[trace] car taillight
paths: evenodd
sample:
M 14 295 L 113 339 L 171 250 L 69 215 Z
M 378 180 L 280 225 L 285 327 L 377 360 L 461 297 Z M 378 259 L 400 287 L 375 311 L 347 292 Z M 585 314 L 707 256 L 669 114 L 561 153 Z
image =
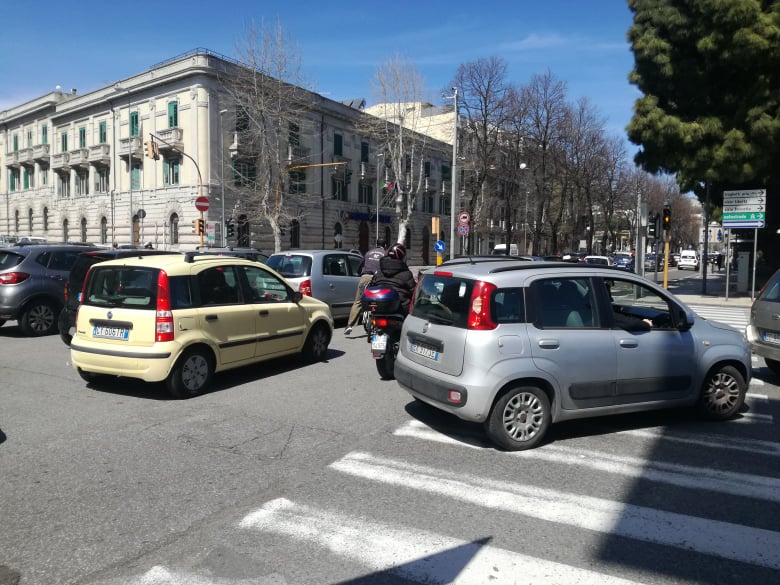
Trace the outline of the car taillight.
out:
M 299 292 L 303 295 L 309 296 L 313 296 L 312 293 L 312 287 L 310 279 L 306 279 L 300 283 L 299 288 Z
M 157 288 L 156 317 L 156 342 L 174 341 L 174 326 L 170 300 L 170 291 L 168 278 L 166 273 L 161 270 L 158 275 Z
M 22 282 L 29 278 L 29 274 L 22 272 L 10 272 L 6 273 L 0 274 L 0 284 L 17 284 Z
M 492 319 L 490 313 L 490 301 L 491 293 L 497 288 L 494 284 L 478 281 L 475 285 L 472 293 L 467 325 L 468 330 L 490 330 L 494 329 L 498 326 Z

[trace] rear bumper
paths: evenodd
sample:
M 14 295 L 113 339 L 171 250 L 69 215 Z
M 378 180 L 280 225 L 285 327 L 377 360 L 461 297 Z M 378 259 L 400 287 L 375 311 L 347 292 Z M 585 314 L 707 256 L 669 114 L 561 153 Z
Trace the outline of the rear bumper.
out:
M 76 344 L 71 344 L 71 362 L 75 369 L 101 374 L 137 378 L 147 382 L 158 382 L 166 379 L 174 362 L 172 351 L 165 351 L 145 352 L 134 350 L 127 350 L 104 348 L 92 348 Z
M 751 352 L 762 357 L 780 361 L 780 346 L 772 345 L 763 342 L 760 338 L 757 328 L 749 325 L 745 330 L 745 336 Z

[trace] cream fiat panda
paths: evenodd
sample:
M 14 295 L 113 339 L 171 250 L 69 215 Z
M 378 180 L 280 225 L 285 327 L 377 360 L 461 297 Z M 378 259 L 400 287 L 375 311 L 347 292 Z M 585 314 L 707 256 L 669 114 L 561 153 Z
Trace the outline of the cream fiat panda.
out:
M 207 388 L 214 373 L 281 356 L 300 353 L 309 361 L 324 360 L 332 336 L 333 322 L 328 305 L 294 291 L 280 275 L 263 264 L 235 257 L 186 254 L 168 256 L 140 256 L 95 264 L 87 274 L 82 292 L 71 349 L 72 364 L 84 381 L 96 383 L 105 376 L 126 376 L 152 382 L 165 381 L 169 391 L 178 398 L 196 396 Z

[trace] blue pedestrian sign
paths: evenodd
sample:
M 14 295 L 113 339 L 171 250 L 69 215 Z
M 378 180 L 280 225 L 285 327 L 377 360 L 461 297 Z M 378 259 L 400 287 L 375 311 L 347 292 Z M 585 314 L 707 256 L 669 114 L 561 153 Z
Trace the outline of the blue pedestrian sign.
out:
M 442 253 L 446 250 L 446 245 L 444 241 L 440 240 L 439 240 L 435 242 L 434 246 L 434 250 L 438 253 Z

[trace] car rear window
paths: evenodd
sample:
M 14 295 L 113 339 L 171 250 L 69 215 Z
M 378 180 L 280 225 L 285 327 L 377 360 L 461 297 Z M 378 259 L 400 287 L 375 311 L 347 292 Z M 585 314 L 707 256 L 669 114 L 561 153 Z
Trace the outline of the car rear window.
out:
M 470 302 L 474 284 L 473 280 L 434 274 L 422 275 L 415 293 L 412 315 L 432 322 L 466 328 Z
M 90 274 L 83 298 L 83 303 L 95 306 L 110 306 L 117 307 L 121 306 L 140 309 L 156 307 L 157 279 L 159 270 L 151 268 L 139 267 L 103 267 L 96 265 Z
M 7 251 L 0 251 L 0 270 L 10 268 L 16 266 L 21 263 L 24 258 L 22 255 L 15 253 Z
M 768 302 L 780 302 L 780 271 L 777 271 L 770 279 L 764 287 L 757 300 Z
M 311 269 L 312 261 L 311 257 L 303 255 L 293 255 L 281 254 L 279 255 L 273 255 L 267 260 L 267 265 L 285 277 L 291 278 L 302 277 L 311 275 Z

